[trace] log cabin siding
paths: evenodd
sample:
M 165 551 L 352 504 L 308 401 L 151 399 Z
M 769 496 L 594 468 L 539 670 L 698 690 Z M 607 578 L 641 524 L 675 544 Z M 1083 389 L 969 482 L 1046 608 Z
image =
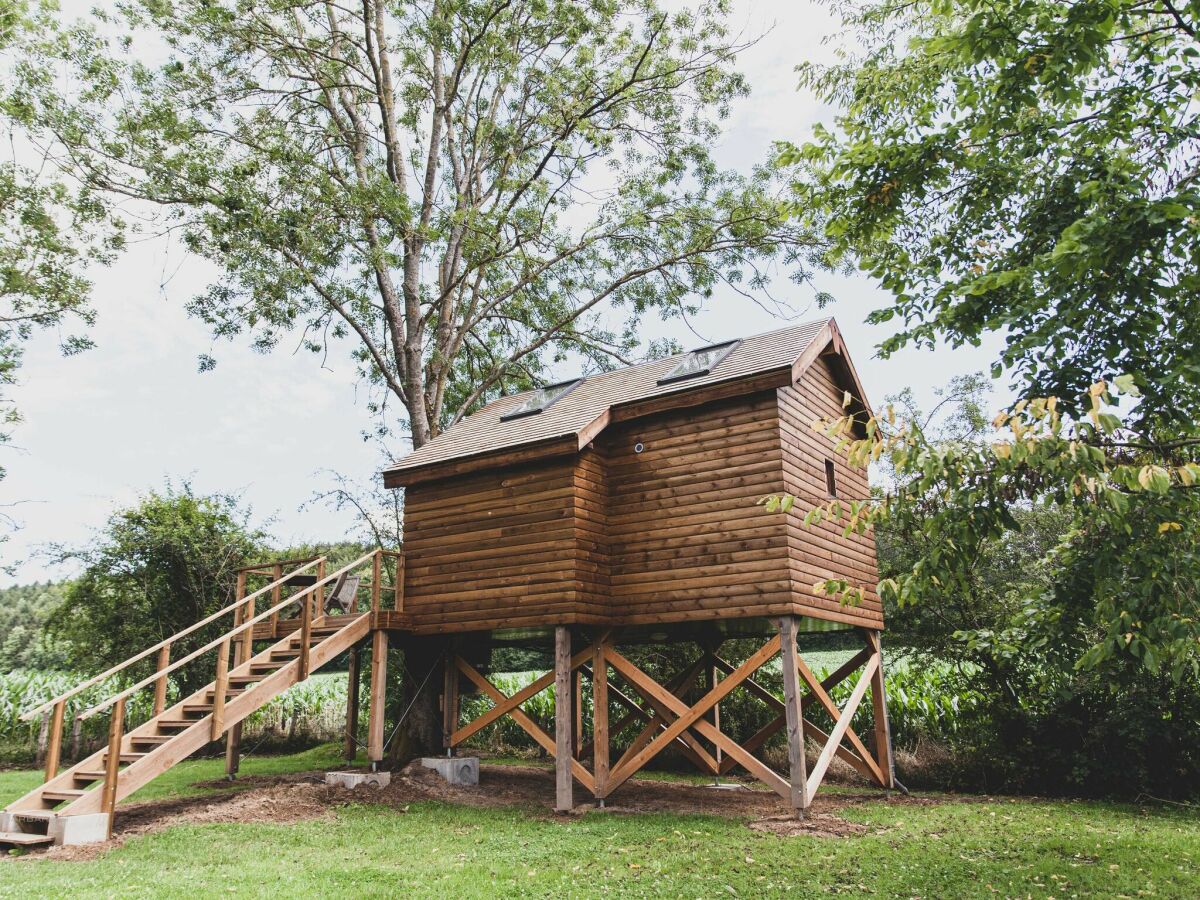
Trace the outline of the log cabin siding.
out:
M 814 430 L 812 423 L 820 417 L 831 418 L 843 415 L 843 388 L 837 383 L 828 359 L 822 357 L 809 367 L 797 386 L 777 389 L 780 433 L 783 449 L 783 474 L 786 490 L 796 496 L 798 514 L 790 517 L 786 528 L 792 587 L 799 603 L 812 608 L 811 614 L 847 623 L 882 629 L 882 607 L 875 589 L 878 577 L 874 531 L 843 536 L 843 523 L 824 522 L 812 528 L 802 524 L 803 513 L 828 499 L 825 464 L 832 461 L 838 496 L 844 501 L 864 499 L 870 493 L 865 470 L 850 468 L 843 453 L 836 452 L 836 441 Z M 823 579 L 843 579 L 864 591 L 865 601 L 859 606 L 843 604 L 836 599 L 814 595 L 812 585 Z
M 420 634 L 572 624 L 621 626 L 796 614 L 881 629 L 873 534 L 843 536 L 840 525 L 803 526 L 802 512 L 826 498 L 825 460 L 831 460 L 842 499 L 866 497 L 866 473 L 850 469 L 832 441 L 811 429 L 816 417 L 841 415 L 844 374 L 825 358 L 814 358 L 795 386 L 767 387 L 734 397 L 715 396 L 706 402 L 609 423 L 589 445 L 546 460 L 512 462 L 489 470 L 415 482 L 406 487 L 404 627 Z M 814 581 L 840 577 L 866 590 L 866 601 L 856 608 L 812 593 Z M 798 496 L 797 512 L 768 514 L 757 502 L 762 496 L 783 491 Z
M 774 390 L 699 407 L 665 413 L 610 426 L 597 442 L 606 461 L 609 491 L 608 524 L 610 559 L 610 596 L 615 619 L 635 624 L 792 612 L 786 529 L 781 515 L 766 514 L 755 502 L 764 494 L 782 489 L 782 457 Z
M 605 574 L 604 535 L 595 518 L 603 513 L 603 502 L 577 485 L 577 459 L 569 457 L 551 462 L 410 486 L 405 499 L 405 612 L 416 632 L 476 630 L 531 625 L 602 621 L 608 609 L 597 589 Z

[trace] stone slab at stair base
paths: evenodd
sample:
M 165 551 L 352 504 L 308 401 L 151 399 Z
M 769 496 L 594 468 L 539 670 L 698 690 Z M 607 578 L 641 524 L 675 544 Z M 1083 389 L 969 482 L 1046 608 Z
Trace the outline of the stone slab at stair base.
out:
M 108 840 L 109 832 L 109 816 L 106 812 L 66 816 L 57 816 L 49 820 L 48 834 L 53 837 L 56 845 L 72 845 L 98 843 Z
M 479 781 L 479 759 L 475 757 L 434 757 L 421 759 L 421 765 L 434 770 L 451 785 L 470 786 L 477 785 Z
M 348 772 L 326 772 L 324 781 L 328 785 L 339 786 L 352 789 L 362 785 L 378 788 L 382 788 L 390 784 L 391 772 L 366 773 Z

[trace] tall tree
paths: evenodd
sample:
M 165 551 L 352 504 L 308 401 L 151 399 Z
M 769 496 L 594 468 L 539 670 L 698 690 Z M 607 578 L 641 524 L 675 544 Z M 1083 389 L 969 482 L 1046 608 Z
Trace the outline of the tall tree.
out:
M 729 103 L 747 88 L 730 66 L 739 46 L 726 34 L 724 1 L 668 14 L 650 0 L 434 0 L 430 2 L 295 0 L 250 4 L 201 0 L 146 2 L 123 5 L 99 30 L 75 28 L 26 68 L 22 94 L 50 134 L 71 148 L 71 161 L 87 184 L 164 206 L 189 249 L 218 263 L 222 275 L 190 307 L 222 337 L 244 334 L 263 350 L 297 329 L 311 350 L 325 352 L 330 337 L 348 337 L 364 374 L 383 390 L 375 395 L 380 406 L 398 399 L 416 447 L 489 396 L 536 380 L 549 358 L 577 352 L 601 367 L 638 344 L 637 321 L 649 309 L 679 315 L 720 282 L 761 284 L 767 263 L 781 255 L 795 264 L 806 244 L 796 225 L 783 219 L 767 169 L 745 177 L 720 170 L 710 153 Z M 119 40 L 165 42 L 167 58 L 150 66 Z M 53 75 L 64 64 L 79 75 L 80 92 L 65 97 Z
M 94 319 L 87 269 L 92 264 L 109 262 L 122 243 L 122 228 L 100 196 L 69 177 L 55 164 L 54 155 L 62 150 L 31 140 L 32 112 L 16 88 L 25 57 L 56 29 L 55 10 L 49 5 L 15 2 L 0 9 L 0 118 L 10 158 L 0 160 L 0 390 L 16 384 L 25 342 L 41 331 L 58 329 L 60 350 L 67 355 L 92 346 L 87 331 Z M 9 398 L 0 394 L 0 443 L 7 443 L 20 414 Z
M 856 49 L 840 66 L 801 66 L 803 82 L 841 109 L 834 129 L 822 129 L 804 147 L 784 146 L 781 160 L 795 176 L 795 213 L 829 238 L 828 264 L 858 263 L 893 296 L 871 319 L 904 323 L 882 349 L 977 342 L 991 332 L 1006 342 L 993 374 L 1009 373 L 1019 402 L 996 419 L 990 442 L 941 444 L 892 412 L 853 428 L 848 418 L 827 425 L 859 465 L 888 456 L 895 479 L 878 502 L 827 505 L 806 511 L 810 522 L 831 515 L 855 529 L 885 522 L 896 531 L 920 527 L 926 540 L 920 560 L 880 587 L 899 603 L 950 601 L 970 588 L 971 568 L 984 546 L 1020 529 L 1012 505 L 1047 504 L 1067 514 L 1071 528 L 1042 562 L 1048 575 L 1032 586 L 1007 632 L 971 635 L 972 640 L 997 642 L 996 652 L 1020 653 L 1034 631 L 1032 619 L 1070 606 L 1086 640 L 1073 661 L 1081 667 L 1134 664 L 1200 678 L 1200 425 L 1200 345 L 1194 323 L 1200 319 L 1200 113 L 1193 100 L 1200 83 L 1200 4 L 1159 0 L 923 0 L 913 3 L 837 4 Z M 820 588 L 853 597 L 842 583 Z

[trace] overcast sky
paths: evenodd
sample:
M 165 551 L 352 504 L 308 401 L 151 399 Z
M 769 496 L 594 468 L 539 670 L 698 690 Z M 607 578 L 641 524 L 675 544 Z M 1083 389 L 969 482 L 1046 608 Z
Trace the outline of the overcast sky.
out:
M 196 490 L 242 492 L 260 520 L 273 519 L 271 531 L 280 543 L 341 539 L 350 519 L 318 507 L 298 509 L 316 490 L 329 486 L 329 468 L 362 481 L 380 462 L 378 449 L 361 438 L 372 421 L 352 362 L 342 354 L 324 360 L 286 346 L 265 357 L 233 343 L 213 343 L 205 326 L 187 317 L 183 305 L 215 275 L 211 266 L 188 257 L 179 246 L 156 240 L 131 247 L 113 267 L 95 274 L 96 349 L 64 360 L 47 337 L 32 343 L 13 397 L 25 418 L 3 458 L 9 474 L 0 491 L 21 528 L 0 551 L 4 561 L 22 560 L 14 577 L 0 583 L 25 582 L 70 574 L 48 568 L 36 551 L 48 542 L 85 542 L 113 510 L 169 479 L 189 478 Z M 831 49 L 822 42 L 836 27 L 823 8 L 807 2 L 743 0 L 735 4 L 735 21 L 749 35 L 763 35 L 740 59 L 753 93 L 737 104 L 716 155 L 724 166 L 746 169 L 764 160 L 774 139 L 804 140 L 816 121 L 828 121 L 831 113 L 795 88 L 794 64 L 805 59 L 829 59 Z M 885 361 L 875 357 L 874 348 L 888 331 L 863 325 L 865 315 L 885 300 L 868 278 L 826 278 L 821 285 L 838 299 L 830 311 L 840 323 L 872 401 L 910 385 L 922 399 L 954 375 L 988 368 L 998 345 L 975 349 L 904 354 Z M 704 340 L 752 334 L 786 325 L 746 299 L 731 293 L 717 296 L 693 325 Z M 646 337 L 675 336 L 687 347 L 704 342 L 677 321 L 648 323 Z M 779 287 L 801 320 L 818 316 L 807 288 Z M 199 374 L 196 356 L 210 351 L 219 359 L 215 371 Z

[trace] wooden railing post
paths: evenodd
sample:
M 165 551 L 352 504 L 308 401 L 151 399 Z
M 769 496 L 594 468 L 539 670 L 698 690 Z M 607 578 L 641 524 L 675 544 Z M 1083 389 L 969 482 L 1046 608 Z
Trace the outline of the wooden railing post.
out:
M 303 680 L 308 677 L 310 661 L 310 648 L 312 621 L 312 609 L 311 598 L 306 598 L 302 604 L 301 615 L 298 680 Z
M 377 550 L 373 558 L 372 563 L 371 600 L 371 614 L 377 614 L 380 610 L 381 596 L 382 559 L 383 551 Z M 376 624 L 373 620 L 372 625 Z
M 125 709 L 125 698 L 119 698 L 114 705 L 110 722 L 108 748 L 105 764 L 105 776 L 102 799 L 102 810 L 108 814 L 107 833 L 110 840 L 113 832 L 113 822 L 117 800 L 117 783 L 120 761 L 120 753 L 123 736 Z
M 168 682 L 167 674 L 161 674 L 155 683 L 152 715 L 156 717 L 164 711 L 166 701 Z M 170 663 L 170 654 L 171 646 L 168 642 L 160 648 L 156 662 L 156 671 L 162 673 Z
M 272 590 L 271 601 L 271 607 L 273 608 L 278 606 L 282 599 L 282 586 L 277 586 Z M 278 624 L 279 614 L 277 610 L 270 617 L 270 623 L 272 638 L 278 638 Z M 277 582 L 282 578 L 283 572 L 283 567 L 281 563 L 278 563 L 273 566 L 272 573 L 272 581 Z
M 60 700 L 55 704 L 51 716 L 48 747 L 46 756 L 45 781 L 50 781 L 57 775 L 61 754 L 62 735 L 65 710 L 65 700 Z
M 403 612 L 404 606 L 404 586 L 405 558 L 401 552 L 396 555 L 396 567 L 394 591 L 395 595 L 395 602 L 394 607 L 397 612 Z
M 210 736 L 210 740 L 216 741 L 224 731 L 224 725 L 225 699 L 228 686 L 228 669 L 231 639 L 227 637 L 219 646 L 217 657 Z
M 318 562 L 318 574 L 317 572 L 318 585 L 312 593 L 310 600 L 313 608 L 312 615 L 313 618 L 318 618 L 323 614 L 324 598 L 324 586 L 319 583 L 326 577 L 326 561 L 323 559 Z

